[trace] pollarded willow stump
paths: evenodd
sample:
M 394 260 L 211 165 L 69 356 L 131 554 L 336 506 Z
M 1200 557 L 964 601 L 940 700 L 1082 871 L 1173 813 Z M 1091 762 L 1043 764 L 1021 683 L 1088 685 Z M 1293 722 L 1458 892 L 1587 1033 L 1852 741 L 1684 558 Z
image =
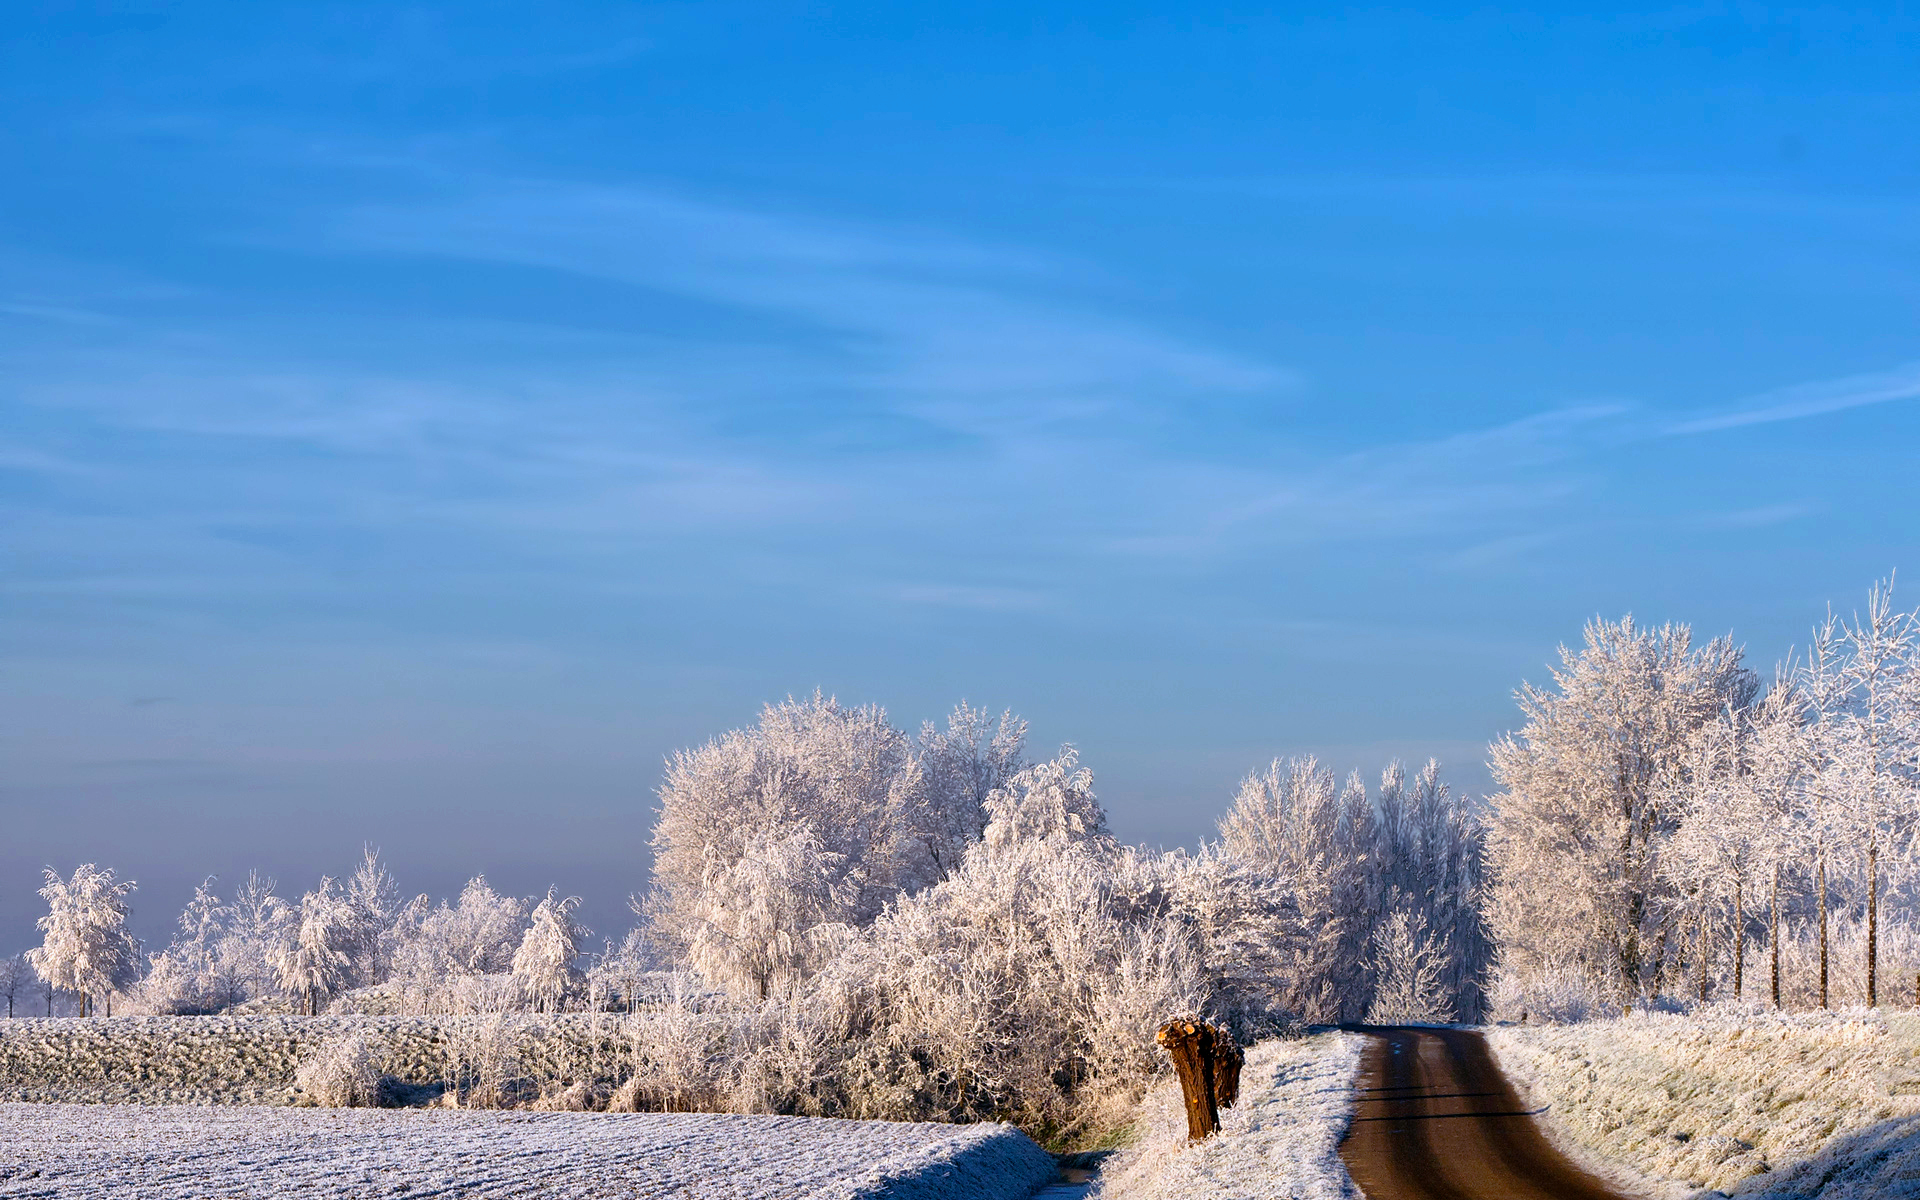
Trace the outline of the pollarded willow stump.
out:
M 1171 1055 L 1180 1079 L 1191 1140 L 1201 1140 L 1219 1129 L 1218 1108 L 1232 1105 L 1237 1098 L 1243 1054 L 1228 1031 L 1195 1019 L 1178 1019 L 1161 1026 L 1155 1039 Z

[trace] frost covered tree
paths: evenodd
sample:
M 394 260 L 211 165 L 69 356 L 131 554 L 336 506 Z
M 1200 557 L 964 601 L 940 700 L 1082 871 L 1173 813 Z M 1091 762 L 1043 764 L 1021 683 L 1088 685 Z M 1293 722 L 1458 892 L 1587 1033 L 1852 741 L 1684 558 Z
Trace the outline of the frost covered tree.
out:
M 809 824 L 783 834 L 757 833 L 745 844 L 739 857 L 729 860 L 713 854 L 687 929 L 686 961 L 705 978 L 740 995 L 763 1001 L 777 995 L 787 998 L 830 952 L 822 939 L 832 930 L 844 928 L 853 890 Z
M 919 743 L 892 725 L 878 706 L 850 707 L 819 694 L 765 707 L 757 724 L 674 755 L 661 788 L 652 889 L 640 906 L 659 945 L 678 958 L 699 957 L 709 969 L 753 992 L 811 969 L 815 926 L 865 927 L 891 902 L 939 880 L 965 845 L 985 832 L 987 799 L 1020 768 L 1025 725 L 1006 714 L 997 723 L 963 704 L 943 731 L 924 730 Z M 791 898 L 755 896 L 752 889 L 784 880 L 803 890 Z M 736 950 L 745 957 L 730 966 L 722 959 Z
M 808 986 L 803 1005 L 826 1021 L 825 1041 L 849 1048 L 840 1075 L 850 1115 L 973 1118 L 1010 1114 L 1027 1125 L 1071 1130 L 1107 1105 L 1123 1112 L 1155 1066 L 1151 1031 L 1170 1014 L 1200 1010 L 1207 998 L 1190 928 L 1169 900 L 1172 863 L 1120 847 L 1107 834 L 1088 773 L 1069 755 L 1016 774 L 990 801 L 991 822 L 946 881 L 900 900 L 866 930 L 844 929 L 840 950 Z
M 0 958 L 0 997 L 4 997 L 8 1019 L 14 1018 L 17 998 L 22 997 L 37 977 L 26 957 L 21 955 Z
M 1375 927 L 1371 941 L 1376 985 L 1366 1019 L 1369 1024 L 1385 1025 L 1418 1022 L 1445 1022 L 1454 1019 L 1454 1004 L 1444 984 L 1445 955 L 1420 910 L 1394 911 Z
M 141 964 L 140 948 L 128 929 L 129 906 L 126 899 L 136 888 L 134 881 L 117 881 L 113 870 L 82 863 L 68 880 L 48 868 L 40 895 L 49 903 L 49 913 L 36 923 L 44 935 L 43 945 L 27 953 L 32 965 L 49 986 L 75 992 L 80 996 L 82 1017 L 90 1014 L 92 1000 L 129 987 L 138 977 Z
M 1250 1041 L 1285 1026 L 1297 1015 L 1298 972 L 1317 936 L 1304 917 L 1293 890 L 1270 871 L 1229 854 L 1215 843 L 1203 845 L 1195 856 L 1171 855 L 1164 862 L 1170 911 L 1188 933 L 1208 997 L 1205 1015 L 1224 1023 L 1243 1041 Z
M 228 902 L 217 896 L 213 876 L 202 881 L 182 913 L 174 940 L 153 958 L 148 975 L 140 987 L 142 1002 L 149 1011 L 168 1013 L 213 1013 L 279 991 L 279 964 L 298 930 L 299 914 L 275 893 L 275 881 L 251 871 Z
M 1353 1021 L 1367 1015 L 1378 980 L 1372 939 L 1377 925 L 1395 911 L 1410 911 L 1431 935 L 1447 1007 L 1470 1020 L 1478 1017 L 1490 949 L 1480 917 L 1481 838 L 1478 823 L 1441 780 L 1438 763 L 1430 761 L 1410 783 L 1398 762 L 1386 767 L 1377 793 L 1371 797 L 1357 773 L 1340 786 L 1328 769 L 1309 757 L 1274 763 L 1245 780 L 1219 826 L 1222 853 L 1269 876 L 1287 890 L 1298 912 L 1302 936 L 1288 943 L 1289 962 L 1277 971 L 1287 1006 L 1311 1021 Z
M 1791 848 L 1789 825 L 1797 783 L 1803 772 L 1796 694 L 1788 683 L 1780 682 L 1751 710 L 1728 709 L 1699 735 L 1688 786 L 1673 803 L 1683 815 L 1663 854 L 1662 871 L 1681 893 L 1691 897 L 1697 929 L 1698 995 L 1707 998 L 1710 952 L 1706 941 L 1709 922 L 1716 911 L 1724 912 L 1732 940 L 1733 996 L 1740 999 L 1744 989 L 1745 938 L 1750 904 L 1761 881 L 1770 882 L 1771 937 L 1778 940 L 1779 872 Z
M 178 923 L 178 933 L 171 944 L 153 957 L 141 988 L 144 1004 L 152 1011 L 168 1013 L 212 1013 L 239 1002 L 244 996 L 223 966 L 221 948 L 232 922 L 232 909 L 221 902 L 214 890 L 215 878 L 210 876 L 198 884 Z
M 1273 764 L 1243 781 L 1228 812 L 1219 821 L 1222 849 L 1227 855 L 1267 873 L 1290 889 L 1309 936 L 1293 949 L 1295 957 L 1284 983 L 1284 1004 L 1308 1020 L 1354 1020 L 1364 1014 L 1364 952 L 1371 915 L 1367 910 L 1367 862 L 1359 841 L 1370 838 L 1372 819 L 1362 787 L 1357 800 L 1351 785 L 1343 793 L 1332 774 L 1310 756 Z
M 533 910 L 529 926 L 512 960 L 512 975 L 540 1011 L 556 1012 L 569 987 L 579 975 L 574 963 L 580 954 L 580 944 L 589 933 L 573 919 L 572 914 L 581 902 L 579 897 L 557 898 L 552 888 Z
M 1522 976 L 1573 968 L 1623 1000 L 1658 991 L 1669 982 L 1673 886 L 1660 870 L 1660 854 L 1682 815 L 1676 803 L 1694 760 L 1693 749 L 1703 730 L 1728 708 L 1745 709 L 1758 686 L 1730 639 L 1716 639 L 1696 649 L 1689 628 L 1676 624 L 1645 631 L 1627 619 L 1589 623 L 1580 652 L 1563 647 L 1551 688 L 1523 685 L 1518 695 L 1526 726 L 1492 745 L 1490 766 L 1502 791 L 1491 800 L 1488 853 L 1491 882 L 1488 913 L 1504 969 Z
M 1832 739 L 1825 752 L 1830 778 L 1825 782 L 1839 803 L 1833 807 L 1845 842 L 1864 867 L 1866 892 L 1866 994 L 1869 1007 L 1877 1003 L 1878 925 L 1883 857 L 1903 852 L 1912 836 L 1916 806 L 1916 757 L 1920 755 L 1920 679 L 1915 663 L 1915 617 L 1893 609 L 1890 579 L 1872 588 L 1866 613 L 1844 626 L 1845 652 L 1839 665 L 1841 708 L 1818 727 Z
M 342 991 L 351 983 L 355 922 L 354 913 L 332 878 L 325 877 L 318 888 L 301 899 L 296 937 L 283 949 L 279 963 L 279 987 L 301 1000 L 306 1015 L 318 1015 L 320 998 Z
M 996 719 L 963 701 L 951 712 L 944 730 L 925 722 L 918 739 L 919 786 L 910 803 L 908 820 L 926 855 L 928 882 L 949 877 L 970 845 L 981 840 L 987 823 L 986 800 L 1024 767 L 1026 723 L 1006 710 Z
M 229 978 L 236 993 L 243 988 L 247 999 L 262 997 L 278 988 L 279 963 L 299 927 L 299 912 L 276 892 L 276 880 L 251 870 L 236 889 L 231 901 L 228 931 L 221 941 L 218 955 L 219 969 Z
M 470 879 L 455 902 L 430 908 L 424 895 L 411 904 L 398 922 L 394 973 L 417 986 L 436 986 L 454 978 L 508 973 L 527 925 L 528 906 L 525 901 L 494 892 L 483 875 Z
M 362 858 L 345 885 L 345 898 L 353 917 L 353 956 L 360 981 L 371 986 L 383 982 L 390 970 L 389 934 L 401 907 L 397 883 L 381 861 L 378 848 L 368 845 L 363 848 Z

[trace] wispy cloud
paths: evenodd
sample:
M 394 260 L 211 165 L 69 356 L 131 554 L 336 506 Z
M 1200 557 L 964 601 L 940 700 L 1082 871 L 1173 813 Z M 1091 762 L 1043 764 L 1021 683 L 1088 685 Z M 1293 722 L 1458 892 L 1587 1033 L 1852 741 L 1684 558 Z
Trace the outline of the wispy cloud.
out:
M 1665 432 L 1672 435 L 1700 434 L 1759 424 L 1802 419 L 1870 405 L 1920 398 L 1920 362 L 1888 371 L 1798 385 L 1751 397 L 1721 412 L 1696 416 L 1668 425 Z
M 1806 516 L 1817 510 L 1814 504 L 1791 502 L 1765 505 L 1701 516 L 1693 523 L 1699 528 L 1715 530 L 1737 530 L 1769 528 Z

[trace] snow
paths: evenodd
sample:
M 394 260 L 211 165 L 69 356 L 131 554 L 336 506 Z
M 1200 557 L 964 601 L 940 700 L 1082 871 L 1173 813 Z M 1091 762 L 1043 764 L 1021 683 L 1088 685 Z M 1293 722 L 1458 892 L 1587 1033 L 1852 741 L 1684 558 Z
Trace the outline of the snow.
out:
M 0 1103 L 0 1197 L 124 1198 L 369 1196 L 634 1197 L 651 1196 L 847 1200 L 884 1196 L 909 1200 L 1018 1200 L 1054 1176 L 1054 1160 L 1017 1130 L 999 1124 L 960 1126 L 711 1114 L 613 1114 L 44 1105 Z
M 1502 1066 L 1534 1103 L 1551 1106 L 1544 1123 L 1549 1135 L 1586 1162 L 1600 1161 L 1642 1177 L 1673 1196 L 1708 1188 L 1746 1198 L 1920 1196 L 1920 1016 L 1860 1009 L 1831 1013 L 1786 1014 L 1729 1005 L 1680 1014 L 1653 1013 L 1563 1026 L 1501 1027 L 1487 1033 Z
M 446 1075 L 450 1041 L 496 1034 L 520 1072 L 537 1081 L 608 1076 L 627 1059 L 629 1031 L 650 1018 L 584 1014 L 541 1016 L 518 1014 L 501 1017 L 302 1017 L 279 1016 L 59 1018 L 0 1021 L 0 1100 L 91 1102 L 293 1104 L 296 1069 L 330 1039 L 360 1036 L 381 1047 L 382 1070 L 415 1084 L 432 1084 Z
M 1202 1143 L 1189 1145 L 1178 1083 L 1170 1079 L 1154 1087 L 1140 1109 L 1140 1141 L 1106 1164 L 1095 1193 L 1103 1200 L 1257 1200 L 1285 1197 L 1289 1200 L 1352 1200 L 1359 1196 L 1337 1152 L 1353 1111 L 1353 1088 L 1364 1038 L 1348 1033 L 1329 1032 L 1302 1039 L 1276 1039 L 1259 1043 L 1248 1049 L 1239 1104 L 1222 1112 L 1222 1131 Z

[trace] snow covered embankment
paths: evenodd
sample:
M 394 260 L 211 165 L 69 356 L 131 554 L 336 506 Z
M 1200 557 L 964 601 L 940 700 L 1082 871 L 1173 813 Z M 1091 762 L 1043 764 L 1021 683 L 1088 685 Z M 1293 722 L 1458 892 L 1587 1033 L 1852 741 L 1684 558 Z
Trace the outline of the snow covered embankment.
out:
M 1178 1082 L 1168 1079 L 1153 1087 L 1141 1108 L 1139 1142 L 1107 1163 L 1096 1195 L 1102 1200 L 1226 1200 L 1283 1197 L 1293 1200 L 1346 1200 L 1358 1196 L 1337 1151 L 1350 1119 L 1362 1037 L 1333 1031 L 1303 1039 L 1263 1041 L 1248 1049 L 1239 1104 L 1222 1112 L 1222 1131 L 1202 1143 L 1189 1145 Z
M 472 1197 L 726 1197 L 732 1200 L 860 1200 L 882 1196 L 904 1200 L 1019 1200 L 1055 1174 L 1054 1160 L 1017 1130 L 1003 1125 L 956 1126 L 708 1114 L 592 1114 L 358 1110 L 238 1110 L 217 1108 L 0 1104 L 0 1195 L 182 1200 L 186 1198 L 434 1195 L 450 1190 Z
M 1920 1017 L 1866 1012 L 1788 1015 L 1731 1006 L 1683 1015 L 1648 1014 L 1561 1026 L 1500 1027 L 1486 1034 L 1504 1069 L 1534 1104 L 1549 1105 L 1545 1126 L 1557 1142 L 1586 1161 L 1621 1165 L 1679 1196 L 1707 1189 L 1760 1200 L 1812 1197 L 1828 1200 L 1914 1194 L 1920 1190 Z

